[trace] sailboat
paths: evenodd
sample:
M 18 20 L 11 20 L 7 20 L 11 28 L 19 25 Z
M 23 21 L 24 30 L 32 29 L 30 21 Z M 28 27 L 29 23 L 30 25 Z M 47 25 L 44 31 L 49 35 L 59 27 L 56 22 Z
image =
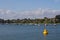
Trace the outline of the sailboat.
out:
M 53 25 L 56 26 L 56 24 Z
M 54 17 L 54 21 L 53 19 L 54 23 L 53 25 L 56 26 L 56 22 L 55 24 L 56 20 Z

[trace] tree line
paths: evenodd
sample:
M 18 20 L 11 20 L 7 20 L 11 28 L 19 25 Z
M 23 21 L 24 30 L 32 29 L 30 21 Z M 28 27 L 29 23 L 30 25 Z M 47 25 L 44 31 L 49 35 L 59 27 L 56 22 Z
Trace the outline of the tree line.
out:
M 45 17 L 42 19 L 32 19 L 28 18 L 27 20 L 27 18 L 21 19 L 11 19 L 3 20 L 5 19 L 0 19 L 0 23 L 35 23 L 33 24 L 37 23 L 35 24 L 44 23 L 55 23 L 53 22 L 58 23 L 60 23 L 60 15 L 56 15 L 55 18 L 49 18 Z

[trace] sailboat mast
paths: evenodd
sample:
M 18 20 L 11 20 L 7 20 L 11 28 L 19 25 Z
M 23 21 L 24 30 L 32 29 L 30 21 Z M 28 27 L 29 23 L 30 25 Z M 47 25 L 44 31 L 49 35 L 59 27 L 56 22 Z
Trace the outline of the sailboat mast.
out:
M 45 19 L 44 24 L 44 28 L 46 28 L 47 24 L 47 17 L 43 18 Z

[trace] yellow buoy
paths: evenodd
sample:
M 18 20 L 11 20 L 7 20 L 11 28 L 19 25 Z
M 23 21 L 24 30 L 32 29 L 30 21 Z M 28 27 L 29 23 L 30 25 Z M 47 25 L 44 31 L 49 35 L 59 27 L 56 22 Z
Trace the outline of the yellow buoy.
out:
M 44 35 L 46 36 L 48 34 L 48 30 L 44 29 L 43 34 Z

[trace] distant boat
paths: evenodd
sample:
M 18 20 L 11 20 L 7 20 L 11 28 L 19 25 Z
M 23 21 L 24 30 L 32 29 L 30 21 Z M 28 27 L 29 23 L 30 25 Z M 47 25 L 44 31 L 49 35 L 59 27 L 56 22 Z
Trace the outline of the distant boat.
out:
M 56 26 L 56 24 L 53 25 Z
M 45 26 L 47 25 L 46 23 Z
M 36 25 L 38 24 L 33 24 Z
M 52 25 L 56 26 L 56 19 L 54 18 L 53 22 L 54 20 L 54 24 Z
M 48 26 L 48 24 L 44 24 L 44 26 Z
M 40 26 L 40 24 L 37 25 Z

